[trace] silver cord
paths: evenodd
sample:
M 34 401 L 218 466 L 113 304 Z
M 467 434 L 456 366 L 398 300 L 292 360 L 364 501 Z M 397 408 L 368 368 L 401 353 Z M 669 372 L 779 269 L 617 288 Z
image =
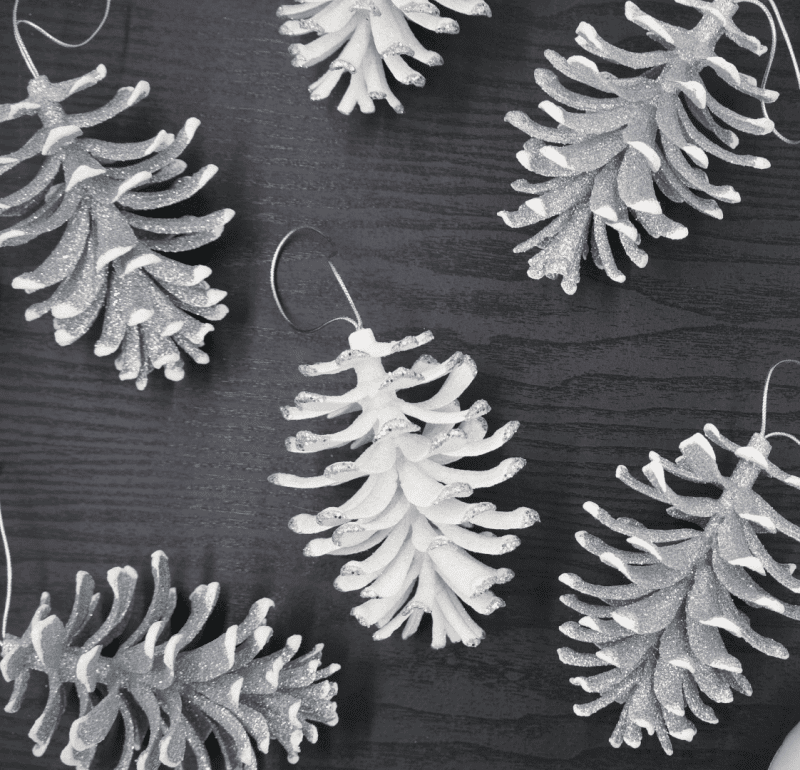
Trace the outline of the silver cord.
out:
M 787 46 L 799 87 L 800 87 L 800 67 L 790 38 L 775 0 L 768 0 L 774 12 L 774 16 L 761 0 L 738 0 L 742 2 L 747 2 L 758 6 L 765 14 L 770 25 L 772 40 L 768 63 L 760 85 L 761 89 L 766 89 L 767 82 L 775 59 L 777 44 L 777 37 L 776 20 Z M 773 127 L 773 134 L 785 143 L 792 145 L 800 145 L 800 140 L 793 140 L 786 137 Z M 761 102 L 762 112 L 765 118 L 770 119 L 765 102 Z
M 0 631 L 0 639 L 4 641 L 6 636 L 7 623 L 10 607 L 12 591 L 12 565 L 9 545 L 5 529 L 1 509 L 0 511 L 0 533 L 5 553 L 7 580 L 5 604 Z
M 22 24 L 29 26 L 60 46 L 67 48 L 77 48 L 88 44 L 101 30 L 105 24 L 108 17 L 112 0 L 106 0 L 105 12 L 99 24 L 89 37 L 79 43 L 68 43 L 57 38 L 38 25 L 30 21 L 18 19 L 18 11 L 20 0 L 15 0 L 12 13 L 12 20 L 14 36 L 23 59 L 34 78 L 39 77 L 39 73 L 22 39 L 19 28 Z
M 277 266 L 286 243 L 297 233 L 305 229 L 313 231 L 332 243 L 331 239 L 315 227 L 307 225 L 303 225 L 293 229 L 284 236 L 276 248 L 272 260 L 270 272 L 270 280 L 273 297 L 280 313 L 290 326 L 300 333 L 313 333 L 337 321 L 345 321 L 353 325 L 357 331 L 363 327 L 362 319 L 344 282 L 334 265 L 328 259 L 328 263 L 352 310 L 355 315 L 356 320 L 346 316 L 336 317 L 314 328 L 304 329 L 296 325 L 288 316 L 281 301 L 277 287 Z
M 767 409 L 769 387 L 772 375 L 776 368 L 785 363 L 794 363 L 800 366 L 800 361 L 793 359 L 784 359 L 772 366 L 767 375 L 763 392 L 762 403 L 762 412 L 761 435 L 764 436 L 766 431 Z M 779 435 L 777 434 L 769 434 L 772 435 Z M 779 434 L 782 435 L 789 435 L 787 434 Z
M 791 434 L 786 433 L 782 432 L 774 432 L 765 436 L 766 440 L 776 436 L 778 437 L 782 437 L 789 438 L 800 446 L 800 439 L 799 439 Z

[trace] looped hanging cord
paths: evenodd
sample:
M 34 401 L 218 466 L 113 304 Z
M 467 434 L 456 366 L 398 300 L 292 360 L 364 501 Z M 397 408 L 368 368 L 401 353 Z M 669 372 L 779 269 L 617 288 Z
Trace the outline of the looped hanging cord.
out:
M 784 437 L 790 439 L 797 444 L 800 445 L 800 439 L 791 434 L 786 433 L 782 432 L 772 432 L 764 437 L 768 439 L 774 437 Z
M 15 0 L 12 13 L 12 19 L 14 36 L 21 54 L 29 70 L 34 78 L 39 77 L 39 73 L 22 39 L 19 28 L 22 25 L 27 25 L 62 47 L 69 48 L 79 48 L 89 43 L 101 30 L 105 24 L 108 17 L 112 0 L 106 0 L 105 11 L 101 21 L 89 37 L 79 43 L 68 43 L 57 38 L 38 25 L 30 21 L 18 19 L 18 11 L 20 0 Z
M 7 579 L 5 603 L 2 619 L 2 625 L 0 628 L 0 641 L 4 641 L 6 636 L 7 623 L 10 607 L 12 591 L 12 563 L 9 545 L 5 529 L 1 509 L 0 511 L 0 535 L 2 539 L 6 563 L 6 573 Z
M 296 325 L 288 316 L 281 301 L 277 287 L 277 267 L 284 248 L 288 241 L 297 233 L 303 230 L 311 230 L 332 243 L 329 237 L 316 228 L 308 225 L 304 225 L 295 228 L 285 235 L 276 248 L 272 260 L 270 274 L 270 280 L 273 297 L 282 316 L 292 328 L 301 333 L 313 333 L 337 321 L 345 321 L 353 325 L 359 331 L 363 325 L 361 317 L 345 284 L 332 262 L 328 259 L 328 263 L 352 310 L 355 315 L 356 320 L 346 316 L 336 317 L 314 328 L 304 329 Z
M 767 375 L 764 388 L 762 400 L 762 412 L 761 435 L 768 439 L 769 438 L 775 436 L 788 437 L 800 445 L 800 440 L 790 434 L 780 432 L 776 432 L 766 435 L 767 410 L 770 381 L 774 371 L 781 365 L 787 363 L 792 363 L 800 365 L 800 361 L 793 359 L 784 359 L 772 366 Z
M 738 0 L 742 2 L 746 2 L 756 5 L 763 11 L 767 18 L 771 29 L 772 41 L 768 63 L 760 85 L 765 90 L 775 58 L 777 45 L 777 37 L 776 20 L 788 49 L 799 87 L 800 87 L 800 67 L 790 38 L 775 0 L 768 0 L 774 12 L 774 16 L 761 0 Z M 800 145 L 800 140 L 793 140 L 786 137 L 773 127 L 773 134 L 786 144 L 793 145 Z M 770 119 L 765 102 L 761 102 L 762 112 L 765 118 Z

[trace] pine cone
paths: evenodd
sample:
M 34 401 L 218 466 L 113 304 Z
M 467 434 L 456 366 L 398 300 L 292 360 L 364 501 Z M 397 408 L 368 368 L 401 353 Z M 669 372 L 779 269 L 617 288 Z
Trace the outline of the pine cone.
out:
M 150 86 L 142 80 L 135 88 L 122 88 L 106 106 L 88 113 L 66 114 L 60 105 L 68 96 L 96 84 L 107 75 L 102 65 L 83 77 L 54 84 L 43 75 L 30 80 L 27 101 L 0 107 L 0 123 L 24 115 L 37 115 L 44 125 L 20 150 L 0 158 L 0 174 L 40 154 L 45 160 L 36 177 L 19 191 L 0 200 L 0 212 L 5 216 L 28 215 L 0 233 L 0 245 L 20 245 L 67 224 L 58 246 L 37 269 L 14 278 L 12 286 L 30 293 L 55 284 L 59 286 L 49 299 L 31 306 L 25 314 L 29 322 L 49 312 L 53 315 L 56 343 L 67 346 L 85 334 L 105 307 L 102 335 L 95 346 L 95 354 L 105 357 L 123 346 L 116 363 L 122 380 L 135 379 L 138 389 L 144 389 L 150 371 L 163 368 L 166 378 L 180 381 L 184 375 L 182 351 L 202 365 L 210 358 L 201 348 L 205 335 L 215 327 L 196 319 L 221 320 L 228 311 L 220 302 L 227 292 L 210 288 L 205 279 L 212 271 L 205 266 L 187 266 L 162 254 L 194 249 L 217 239 L 234 213 L 229 208 L 201 217 L 151 218 L 134 212 L 163 208 L 190 198 L 214 176 L 218 168 L 210 164 L 191 176 L 179 178 L 187 164 L 177 159 L 191 140 L 200 122 L 192 117 L 176 136 L 163 131 L 148 141 L 122 144 L 85 138 L 82 130 L 112 118 L 148 95 Z M 64 181 L 55 182 L 60 172 Z
M 588 716 L 616 701 L 624 705 L 610 742 L 616 748 L 624 742 L 635 748 L 641 744 L 643 730 L 657 735 L 666 754 L 672 754 L 671 737 L 691 742 L 697 730 L 686 714 L 686 708 L 704 722 L 717 723 L 717 717 L 700 695 L 720 704 L 733 701 L 733 690 L 749 696 L 753 689 L 742 672 L 741 662 L 727 652 L 720 631 L 727 631 L 767 655 L 785 659 L 789 653 L 783 645 L 752 630 L 748 617 L 734 604 L 734 597 L 751 607 L 767 609 L 800 620 L 800 607 L 784 604 L 758 585 L 748 574 L 748 570 L 771 577 L 794 593 L 800 593 L 800 581 L 793 577 L 796 565 L 775 563 L 758 536 L 780 532 L 800 542 L 800 528 L 790 523 L 751 488 L 762 472 L 799 490 L 800 478 L 787 474 L 766 459 L 772 447 L 762 434 L 755 434 L 745 448 L 727 440 L 709 423 L 704 436 L 698 433 L 680 445 L 682 454 L 674 464 L 651 452 L 651 462 L 642 469 L 649 485 L 634 479 L 623 465 L 618 468 L 617 477 L 634 490 L 670 506 L 666 513 L 696 526 L 667 530 L 653 530 L 632 519 L 615 519 L 594 503 L 586 503 L 583 508 L 609 529 L 626 536 L 634 551 L 615 548 L 584 531 L 577 534 L 578 543 L 631 581 L 627 586 L 590 585 L 574 574 L 561 575 L 561 581 L 581 593 L 601 599 L 604 604 L 587 603 L 573 595 L 562 596 L 562 602 L 584 615 L 579 622 L 564 623 L 560 630 L 572 639 L 597 645 L 597 653 L 580 653 L 568 648 L 558 650 L 562 662 L 577 666 L 613 666 L 610 670 L 593 676 L 573 678 L 571 682 L 600 697 L 590 703 L 574 706 L 577 715 Z M 676 493 L 666 483 L 665 471 L 682 479 L 722 489 L 720 498 L 683 496 Z M 736 455 L 739 461 L 730 478 L 720 474 L 713 449 L 707 438 Z
M 663 214 L 656 189 L 673 202 L 684 203 L 719 220 L 724 215 L 716 200 L 737 204 L 741 197 L 730 185 L 712 185 L 704 171 L 711 155 L 730 163 L 766 170 L 771 164 L 764 158 L 733 153 L 739 142 L 738 135 L 718 122 L 747 133 L 764 136 L 775 129 L 771 119 L 745 117 L 716 101 L 702 82 L 701 71 L 710 67 L 728 85 L 762 103 L 775 101 L 779 94 L 757 87 L 754 77 L 739 72 L 735 66 L 714 52 L 723 35 L 758 56 L 767 50 L 758 40 L 741 32 L 731 19 L 739 7 L 735 0 L 675 0 L 698 9 L 703 17 L 691 31 L 658 21 L 627 1 L 625 15 L 667 50 L 634 54 L 605 42 L 590 24 L 580 23 L 576 42 L 589 53 L 644 73 L 633 77 L 615 77 L 582 55 L 566 59 L 551 50 L 544 53 L 557 72 L 610 97 L 589 96 L 569 90 L 551 69 L 536 69 L 535 81 L 549 96 L 569 109 L 547 100 L 538 106 L 559 125 L 548 128 L 520 112 L 508 112 L 506 120 L 530 136 L 517 158 L 526 169 L 551 180 L 532 184 L 522 179 L 511 185 L 516 191 L 535 195 L 516 212 L 498 212 L 510 227 L 519 228 L 552 219 L 551 223 L 513 250 L 517 253 L 540 249 L 529 261 L 529 278 L 562 277 L 561 287 L 568 295 L 576 292 L 582 260 L 591 252 L 595 264 L 617 283 L 625 280 L 614 259 L 608 228 L 615 230 L 625 253 L 636 266 L 644 267 L 649 257 L 640 246 L 642 229 L 654 238 L 685 239 L 689 229 Z
M 47 592 L 23 637 L 5 636 L 0 672 L 15 685 L 6 712 L 18 711 L 32 671 L 43 671 L 48 677 L 49 693 L 46 707 L 30 732 L 36 757 L 44 753 L 65 710 L 66 691 L 74 686 L 80 702 L 80 717 L 71 725 L 69 742 L 60 755 L 66 765 L 88 770 L 99 746 L 106 740 L 119 716 L 124 728 L 124 741 L 116 770 L 127 770 L 138 753 L 137 770 L 156 770 L 162 765 L 180 767 L 189 749 L 199 770 L 211 770 L 211 759 L 204 743 L 212 733 L 220 748 L 226 770 L 256 770 L 257 762 L 252 743 L 265 754 L 272 736 L 285 747 L 290 762 L 296 762 L 303 737 L 314 743 L 318 732 L 312 721 L 336 725 L 335 685 L 326 679 L 340 668 L 337 664 L 319 669 L 323 644 L 293 661 L 302 637 L 291 636 L 282 650 L 257 658 L 273 634 L 264 619 L 273 604 L 268 598 L 255 602 L 244 621 L 213 641 L 191 650 L 186 649 L 201 633 L 219 597 L 219 584 L 200 585 L 191 595 L 191 613 L 178 634 L 170 634 L 170 619 L 176 603 L 176 589 L 171 588 L 167 558 L 161 550 L 153 554 L 154 595 L 144 619 L 109 658 L 102 650 L 124 634 L 138 577 L 132 567 L 114 568 L 107 575 L 115 597 L 109 613 L 98 629 L 89 635 L 88 625 L 100 599 L 87 572 L 77 573 L 75 602 L 67 624 L 51 613 Z
M 486 635 L 464 610 L 464 603 L 484 616 L 505 605 L 489 588 L 514 578 L 510 569 L 487 567 L 469 553 L 500 555 L 516 548 L 521 542 L 514 534 L 497 537 L 487 531 L 473 532 L 475 525 L 485 530 L 527 528 L 539 520 L 538 513 L 526 507 L 499 513 L 491 503 L 464 502 L 477 488 L 494 486 L 516 474 L 526 464 L 522 458 L 508 458 L 489 471 L 468 471 L 448 467 L 460 458 L 480 456 L 499 448 L 513 436 L 520 424 L 512 421 L 486 439 L 488 427 L 482 416 L 491 409 L 483 400 L 462 411 L 456 399 L 473 380 L 478 370 L 471 358 L 458 352 L 441 364 L 426 354 L 409 369 L 401 368 L 387 374 L 380 360 L 390 354 L 416 348 L 434 339 L 430 331 L 392 343 L 377 343 L 371 329 L 362 329 L 350 335 L 348 349 L 331 362 L 300 367 L 306 377 L 354 370 L 359 384 L 341 397 L 302 392 L 282 413 L 289 420 L 362 412 L 347 429 L 326 436 L 302 431 L 286 442 L 288 451 L 306 453 L 350 445 L 355 448 L 371 444 L 354 462 L 338 462 L 325 469 L 323 476 L 308 478 L 281 473 L 269 477 L 274 484 L 298 488 L 317 488 L 365 478 L 363 485 L 348 501 L 315 515 L 301 514 L 291 519 L 292 530 L 307 535 L 335 529 L 331 537 L 314 539 L 305 547 L 306 556 L 351 555 L 378 548 L 364 560 L 346 562 L 334 584 L 341 591 L 359 590 L 367 601 L 351 611 L 362 625 L 379 627 L 372 638 L 385 639 L 404 624 L 403 639 L 415 633 L 425 612 L 433 616 L 432 647 L 443 648 L 448 640 L 475 647 Z M 421 403 L 407 403 L 396 395 L 400 390 L 446 378 L 438 394 Z
M 426 0 L 327 0 L 318 3 L 298 0 L 297 4 L 280 6 L 277 15 L 288 20 L 280 28 L 281 34 L 295 36 L 317 33 L 319 37 L 308 44 L 293 44 L 289 49 L 296 67 L 311 67 L 339 53 L 325 74 L 309 87 L 312 100 L 317 101 L 328 97 L 346 71 L 350 74 L 350 83 L 337 109 L 348 116 L 357 104 L 363 113 L 375 113 L 374 100 L 385 99 L 398 114 L 404 112 L 403 106 L 391 91 L 383 67 L 384 63 L 396 80 L 403 84 L 423 87 L 426 79 L 406 63 L 402 56 L 408 56 L 428 66 L 443 65 L 443 57 L 422 47 L 409 25 L 409 21 L 431 31 L 448 34 L 457 34 L 460 28 L 455 20 L 441 17 L 439 7 Z M 436 0 L 441 6 L 468 15 L 492 16 L 489 6 L 481 0 Z

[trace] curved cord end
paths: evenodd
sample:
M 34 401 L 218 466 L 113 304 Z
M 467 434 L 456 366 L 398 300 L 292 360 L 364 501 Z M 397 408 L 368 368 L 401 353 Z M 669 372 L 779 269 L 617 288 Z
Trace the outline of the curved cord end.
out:
M 758 6 L 764 13 L 770 25 L 772 40 L 768 62 L 760 85 L 761 89 L 766 89 L 769 76 L 775 59 L 777 44 L 777 35 L 776 22 L 780 29 L 787 47 L 794 70 L 798 85 L 800 88 L 800 68 L 791 39 L 783 21 L 781 13 L 775 0 L 768 0 L 773 10 L 773 14 L 760 0 L 739 0 Z M 773 128 L 772 133 L 779 139 L 789 145 L 800 145 L 800 139 L 796 140 L 790 139 L 777 130 L 777 128 Z M 761 105 L 763 117 L 770 120 L 766 104 L 762 101 Z
M 768 397 L 770 382 L 774 371 L 781 365 L 787 363 L 792 363 L 800 365 L 800 361 L 793 359 L 784 359 L 772 366 L 767 375 L 764 388 L 762 400 L 762 420 L 760 433 L 764 437 L 766 432 L 767 411 Z M 769 434 L 772 435 L 779 435 L 777 434 Z
M 773 432 L 766 435 L 765 438 L 769 439 L 773 437 L 782 437 L 790 439 L 797 444 L 800 445 L 800 439 L 791 434 L 783 432 Z
M 2 625 L 0 628 L 0 640 L 4 641 L 6 637 L 7 624 L 10 607 L 12 591 L 12 563 L 9 545 L 5 529 L 1 509 L 0 511 L 0 534 L 2 541 L 5 554 L 7 579 L 6 593 L 4 610 L 2 618 Z
M 363 328 L 363 324 L 362 319 L 349 291 L 337 269 L 329 259 L 328 264 L 348 301 L 352 310 L 355 315 L 357 323 L 354 324 L 355 328 L 357 331 Z M 347 320 L 353 323 L 351 319 L 347 318 L 342 320 Z
M 284 236 L 276 248 L 272 259 L 270 271 L 270 281 L 273 298 L 281 315 L 292 328 L 299 332 L 308 334 L 313 333 L 337 321 L 345 321 L 351 324 L 357 331 L 364 327 L 361 317 L 343 280 L 332 262 L 328 260 L 329 265 L 339 285 L 346 297 L 351 308 L 355 314 L 356 320 L 346 316 L 342 316 L 331 319 L 313 328 L 304 329 L 295 324 L 289 317 L 280 298 L 277 286 L 277 266 L 286 244 L 298 231 L 309 230 L 315 232 L 332 243 L 331 239 L 325 234 L 313 226 L 307 225 L 302 225 L 293 229 Z

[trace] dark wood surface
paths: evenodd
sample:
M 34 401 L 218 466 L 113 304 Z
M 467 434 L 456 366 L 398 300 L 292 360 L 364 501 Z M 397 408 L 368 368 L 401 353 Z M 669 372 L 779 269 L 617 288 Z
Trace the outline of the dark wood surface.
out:
M 216 626 L 238 622 L 254 599 L 270 595 L 277 639 L 301 632 L 305 647 L 324 640 L 326 661 L 340 661 L 339 727 L 322 729 L 320 744 L 302 748 L 305 770 L 658 770 L 765 770 L 783 737 L 800 718 L 800 624 L 763 611 L 754 613 L 754 627 L 786 643 L 793 657 L 782 662 L 733 645 L 756 694 L 716 708 L 721 719 L 667 759 L 652 738 L 637 751 L 607 745 L 619 707 L 582 720 L 571 708 L 588 697 L 567 681 L 575 672 L 557 662 L 558 625 L 573 616 L 559 601 L 561 571 L 611 583 L 615 574 L 580 549 L 573 536 L 579 528 L 599 532 L 580 505 L 592 499 L 615 513 L 668 522 L 661 507 L 639 498 L 613 477 L 619 462 L 639 469 L 651 449 L 674 458 L 679 443 L 711 421 L 740 444 L 759 428 L 760 390 L 770 364 L 799 353 L 800 223 L 796 214 L 800 152 L 772 138 L 744 138 L 741 148 L 770 157 L 773 169 L 758 171 L 712 164 L 712 180 L 739 188 L 743 199 L 721 222 L 682 209 L 674 213 L 692 232 L 686 241 L 649 241 L 650 265 L 619 287 L 590 269 L 572 298 L 553 283 L 526 279 L 526 259 L 510 252 L 523 237 L 503 226 L 495 211 L 522 203 L 508 185 L 524 174 L 515 159 L 524 135 L 502 122 L 509 108 L 534 112 L 542 96 L 532 77 L 546 47 L 577 54 L 573 30 L 586 19 L 613 43 L 641 45 L 641 31 L 624 20 L 621 0 L 493 0 L 494 19 L 462 19 L 460 36 L 424 39 L 447 60 L 422 90 L 397 86 L 407 114 L 396 116 L 380 103 L 377 115 L 342 117 L 334 99 L 313 105 L 305 92 L 315 73 L 293 69 L 271 3 L 260 0 L 115 0 L 107 26 L 90 46 L 71 52 L 25 32 L 39 69 L 54 80 L 75 77 L 104 62 L 110 72 L 103 83 L 71 99 L 69 110 L 100 105 L 119 87 L 147 79 L 151 97 L 95 134 L 118 140 L 141 140 L 196 115 L 203 123 L 185 158 L 192 169 L 214 162 L 221 171 L 197 199 L 198 213 L 231 206 L 238 214 L 219 241 L 185 258 L 213 266 L 212 285 L 230 291 L 231 314 L 209 338 L 210 366 L 189 366 L 185 381 L 173 385 L 157 374 L 143 393 L 118 380 L 110 359 L 94 357 L 90 336 L 65 349 L 55 345 L 49 319 L 26 324 L 23 311 L 34 299 L 10 288 L 12 278 L 40 263 L 47 240 L 0 251 L 0 495 L 14 559 L 15 586 L 9 631 L 24 631 L 42 590 L 50 590 L 57 613 L 68 613 L 77 569 L 89 570 L 102 585 L 108 568 L 129 563 L 147 577 L 150 552 L 161 547 L 170 557 L 175 582 L 184 598 L 198 583 L 218 580 L 224 589 Z M 347 326 L 335 325 L 314 336 L 298 336 L 278 316 L 268 286 L 270 255 L 284 232 L 299 224 L 315 224 L 337 241 L 339 266 L 367 324 L 385 341 L 431 328 L 437 338 L 426 351 L 441 359 L 458 349 L 472 354 L 481 372 L 467 395 L 490 401 L 492 428 L 516 418 L 524 426 L 503 453 L 529 459 L 522 474 L 484 495 L 504 507 L 528 505 L 540 511 L 542 523 L 522 533 L 522 547 L 492 562 L 512 567 L 518 577 L 498 590 L 509 606 L 484 621 L 488 637 L 478 648 L 429 649 L 429 634 L 378 643 L 348 615 L 355 598 L 332 589 L 341 558 L 306 559 L 287 519 L 343 500 L 341 488 L 301 491 L 273 488 L 266 477 L 277 470 L 310 475 L 349 452 L 287 455 L 282 440 L 293 431 L 277 410 L 306 387 L 297 364 L 331 359 L 346 346 Z M 299 320 L 312 323 L 342 311 L 344 303 L 324 265 L 325 244 L 305 236 L 291 246 L 281 273 L 286 301 Z M 33 758 L 27 732 L 44 704 L 44 685 L 37 681 L 20 713 L 0 717 L 0 763 L 4 770 L 57 769 L 70 721 L 67 717 L 46 756 Z M 79 40 L 101 14 L 103 0 L 28 0 L 22 10 L 57 34 Z M 0 18 L 0 102 L 23 99 L 28 73 L 13 44 L 8 1 Z M 771 400 L 770 429 L 800 432 L 800 372 L 788 368 L 776 377 Z M 772 86 L 786 93 L 772 112 L 784 131 L 800 135 L 796 92 L 782 48 Z M 764 495 L 799 524 L 796 491 L 767 484 Z M 641 3 L 661 19 L 690 22 L 694 12 L 668 0 Z M 16 149 L 30 136 L 33 123 L 0 125 L 0 150 Z M 766 40 L 769 30 L 757 7 L 743 6 L 739 25 Z M 726 44 L 721 50 L 747 72 L 760 74 L 765 63 Z M 786 442 L 777 444 L 772 459 L 796 473 L 800 450 Z M 779 559 L 798 562 L 799 545 L 775 536 L 767 545 Z M 800 5 L 782 1 L 788 29 L 800 40 Z M 286 767 L 285 753 L 275 744 L 262 767 Z M 350 381 L 342 375 L 323 387 L 343 391 Z M 0 193 L 16 189 L 3 178 Z

